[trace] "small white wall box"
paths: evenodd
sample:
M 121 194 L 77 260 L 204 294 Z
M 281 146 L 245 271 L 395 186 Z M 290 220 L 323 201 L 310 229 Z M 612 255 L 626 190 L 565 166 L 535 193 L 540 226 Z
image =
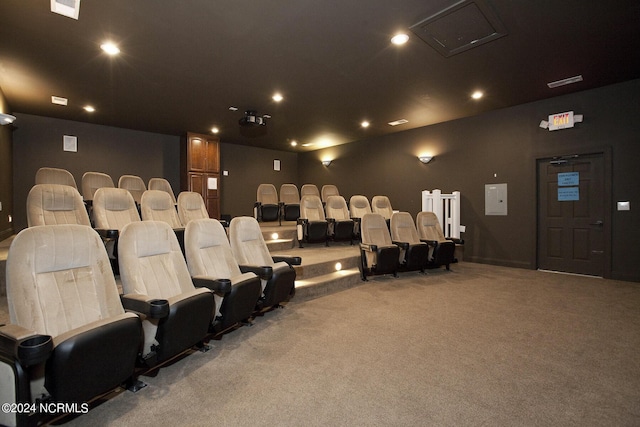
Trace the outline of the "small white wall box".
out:
M 618 202 L 617 203 L 617 210 L 620 211 L 630 211 L 630 202 L 628 201 L 620 201 Z
M 502 183 L 500 184 L 485 184 L 485 215 L 507 215 L 507 183 Z

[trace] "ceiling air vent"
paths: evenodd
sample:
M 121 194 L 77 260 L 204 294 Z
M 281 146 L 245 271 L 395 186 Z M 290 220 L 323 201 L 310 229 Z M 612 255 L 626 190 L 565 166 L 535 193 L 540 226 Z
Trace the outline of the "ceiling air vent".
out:
M 435 14 L 424 19 L 410 27 L 415 34 L 445 57 L 449 57 L 497 39 L 507 35 L 506 29 L 498 17 L 484 0 L 461 0 Z
M 51 11 L 58 14 L 77 20 L 79 16 L 80 0 L 51 0 Z

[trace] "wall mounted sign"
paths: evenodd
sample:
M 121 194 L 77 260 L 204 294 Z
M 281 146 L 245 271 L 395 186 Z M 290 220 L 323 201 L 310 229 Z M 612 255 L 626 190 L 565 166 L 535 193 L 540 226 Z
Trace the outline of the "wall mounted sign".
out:
M 562 129 L 573 128 L 575 123 L 583 122 L 583 114 L 575 114 L 572 110 L 567 112 L 553 114 L 548 116 L 548 120 L 541 120 L 539 127 L 553 131 Z
M 565 173 L 558 173 L 558 186 L 575 186 L 579 185 L 579 172 L 569 172 Z
M 558 187 L 558 201 L 579 201 L 579 187 Z

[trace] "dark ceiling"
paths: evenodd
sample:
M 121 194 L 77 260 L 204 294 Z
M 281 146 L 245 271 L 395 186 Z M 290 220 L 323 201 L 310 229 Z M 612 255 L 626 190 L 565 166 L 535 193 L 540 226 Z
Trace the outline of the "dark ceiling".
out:
M 635 0 L 600 1 L 450 0 L 230 0 L 81 0 L 79 21 L 50 12 L 50 0 L 1 0 L 0 5 L 0 86 L 12 111 L 180 136 L 187 131 L 208 133 L 213 126 L 219 127 L 221 141 L 284 150 L 304 151 L 474 115 L 488 111 L 640 77 L 640 3 Z M 457 3 L 460 14 L 445 14 L 430 27 L 444 47 L 474 46 L 447 56 L 419 37 L 421 29 L 411 33 L 411 27 Z M 250 137 L 237 123 L 247 109 L 271 115 L 263 135 Z M 546 83 L 582 74 L 584 81 L 552 90 Z M 108 39 L 119 44 L 121 55 L 108 57 L 98 46 Z M 408 43 L 400 47 L 390 44 L 390 37 L 401 30 L 411 35 Z M 498 25 L 501 36 L 482 45 L 483 31 L 495 32 Z M 67 107 L 51 104 L 51 95 L 69 98 Z M 473 14 L 477 9 L 498 23 L 486 23 Z M 469 97 L 474 90 L 482 90 L 486 95 L 476 102 Z M 409 123 L 393 127 L 388 122 L 405 118 Z M 285 99 L 277 104 L 270 97 L 279 91 Z M 82 107 L 91 103 L 97 111 L 87 114 Z M 372 123 L 366 130 L 359 126 L 363 119 Z M 289 146 L 291 140 L 299 141 L 296 148 Z

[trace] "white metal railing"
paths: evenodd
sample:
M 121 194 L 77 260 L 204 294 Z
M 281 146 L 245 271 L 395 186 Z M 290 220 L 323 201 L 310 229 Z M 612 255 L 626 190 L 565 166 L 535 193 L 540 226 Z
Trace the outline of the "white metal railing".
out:
M 430 211 L 435 213 L 441 225 L 445 237 L 460 238 L 460 192 L 456 191 L 450 194 L 444 194 L 437 188 L 432 191 L 426 190 L 422 191 L 422 211 Z

